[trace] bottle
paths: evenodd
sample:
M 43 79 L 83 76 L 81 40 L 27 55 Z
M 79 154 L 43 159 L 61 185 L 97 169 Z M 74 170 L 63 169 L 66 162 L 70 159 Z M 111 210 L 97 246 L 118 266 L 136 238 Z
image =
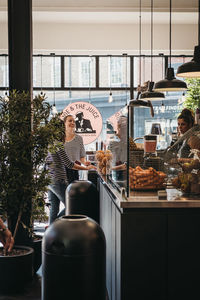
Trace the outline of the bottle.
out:
M 200 108 L 197 108 L 195 114 L 195 124 L 196 124 L 200 125 Z

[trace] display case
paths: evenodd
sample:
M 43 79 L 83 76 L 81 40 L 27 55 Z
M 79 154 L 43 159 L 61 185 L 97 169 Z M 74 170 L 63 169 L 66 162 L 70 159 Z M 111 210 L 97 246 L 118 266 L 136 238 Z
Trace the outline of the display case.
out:
M 107 130 L 106 145 L 106 151 L 102 151 L 100 155 L 102 159 L 98 165 L 99 173 L 106 175 L 111 182 L 120 191 L 124 190 L 127 197 L 133 197 L 135 192 L 155 191 L 164 190 L 169 187 L 174 187 L 185 193 L 200 194 L 200 125 L 195 125 L 182 136 L 178 137 L 176 142 L 172 136 L 171 145 L 162 150 L 158 146 L 160 137 L 162 133 L 160 124 L 154 120 L 154 113 L 152 105 L 150 101 L 136 100 L 131 100 L 129 105 L 123 108 L 116 116 L 112 123 L 107 122 L 108 126 Z M 153 121 L 151 129 L 147 134 L 140 137 L 134 138 L 134 110 L 144 108 L 148 108 Z M 183 149 L 189 151 L 183 154 Z M 187 147 L 183 146 L 187 143 Z

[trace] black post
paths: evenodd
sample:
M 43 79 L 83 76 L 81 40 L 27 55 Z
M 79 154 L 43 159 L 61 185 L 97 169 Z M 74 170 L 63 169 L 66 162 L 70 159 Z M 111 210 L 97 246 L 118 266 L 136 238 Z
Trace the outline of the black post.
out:
M 11 90 L 15 89 L 20 92 L 24 91 L 28 91 L 32 96 L 32 0 L 8 0 L 8 31 L 9 53 L 9 89 Z
M 10 96 L 12 91 L 15 90 L 21 94 L 24 92 L 28 93 L 27 103 L 26 107 L 19 107 L 19 110 L 15 112 L 10 107 L 10 115 L 15 116 L 10 122 L 10 144 L 11 146 L 9 155 L 10 163 L 10 168 L 11 174 L 15 172 L 20 175 L 21 185 L 16 185 L 11 194 L 12 198 L 16 199 L 17 203 L 22 203 L 26 202 L 26 211 L 22 213 L 21 221 L 15 240 L 15 244 L 20 244 L 29 245 L 30 241 L 29 234 L 27 228 L 30 228 L 31 220 L 32 197 L 29 188 L 31 192 L 32 172 L 31 151 L 31 147 L 27 145 L 25 149 L 26 141 L 23 148 L 21 146 L 18 152 L 12 150 L 12 145 L 19 144 L 19 136 L 22 136 L 22 140 L 26 135 L 27 141 L 31 136 L 31 114 L 32 92 L 32 0 L 8 0 L 8 31 L 9 53 L 9 84 Z M 10 208 L 9 216 L 10 215 L 9 223 L 10 227 L 13 233 L 18 216 L 16 210 L 12 215 L 12 208 Z M 16 133 L 16 125 L 18 128 L 18 137 Z M 23 108 L 23 121 L 21 112 Z M 12 95 L 9 100 L 12 101 Z M 13 145 L 13 150 L 15 149 Z

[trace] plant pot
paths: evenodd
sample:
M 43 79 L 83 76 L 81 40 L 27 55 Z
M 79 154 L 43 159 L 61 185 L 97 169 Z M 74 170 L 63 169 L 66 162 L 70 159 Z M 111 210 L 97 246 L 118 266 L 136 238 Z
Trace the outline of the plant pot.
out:
M 37 272 L 41 265 L 42 259 L 42 236 L 34 236 L 33 238 L 32 247 L 34 251 L 33 260 L 33 268 L 34 274 Z
M 32 248 L 23 246 L 15 246 L 14 249 L 28 250 L 25 254 L 21 254 L 12 256 L 0 256 L 0 294 L 3 293 L 13 293 L 18 292 L 23 290 L 27 284 L 27 283 L 31 281 L 33 277 L 33 252 L 34 252 Z

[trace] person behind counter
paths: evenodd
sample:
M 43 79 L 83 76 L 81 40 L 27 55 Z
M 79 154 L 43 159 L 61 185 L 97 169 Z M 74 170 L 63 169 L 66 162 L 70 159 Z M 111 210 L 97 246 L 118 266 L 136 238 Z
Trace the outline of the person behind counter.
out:
M 48 168 L 51 180 L 51 184 L 48 187 L 48 198 L 51 205 L 50 208 L 50 224 L 57 218 L 65 214 L 65 207 L 59 214 L 60 202 L 62 202 L 65 206 L 65 192 L 68 185 L 71 180 L 67 171 L 68 169 L 79 170 L 85 170 L 96 169 L 96 167 L 92 165 L 86 166 L 82 166 L 72 161 L 69 157 L 65 151 L 63 143 L 55 141 L 55 145 L 58 144 L 58 146 L 55 146 L 57 149 L 50 152 L 47 157 L 46 164 L 47 168 Z M 64 142 L 65 133 L 64 128 L 64 123 L 60 119 L 60 141 Z
M 194 121 L 195 121 L 193 112 L 190 110 L 186 108 L 184 109 L 183 109 L 181 113 L 178 117 L 178 135 L 179 137 L 183 135 L 190 129 L 194 126 Z M 185 139 L 179 147 L 178 152 L 180 158 L 187 158 L 190 154 L 191 147 L 190 147 L 188 143 L 188 139 Z
M 65 151 L 68 156 L 70 160 L 74 161 L 80 164 L 80 163 L 86 166 L 90 166 L 90 162 L 86 160 L 86 155 L 83 143 L 83 140 L 81 136 L 75 133 L 76 126 L 75 125 L 75 120 L 73 116 L 72 115 L 68 115 L 64 118 L 65 132 L 65 138 L 64 145 Z M 79 179 L 78 171 L 77 170 L 67 169 L 66 171 L 68 175 L 69 180 L 69 184 L 70 183 L 75 180 Z
M 11 233 L 8 228 L 4 225 L 3 221 L 0 217 L 0 242 L 3 244 L 5 252 L 7 253 L 11 252 L 12 249 L 14 244 L 14 240 Z

